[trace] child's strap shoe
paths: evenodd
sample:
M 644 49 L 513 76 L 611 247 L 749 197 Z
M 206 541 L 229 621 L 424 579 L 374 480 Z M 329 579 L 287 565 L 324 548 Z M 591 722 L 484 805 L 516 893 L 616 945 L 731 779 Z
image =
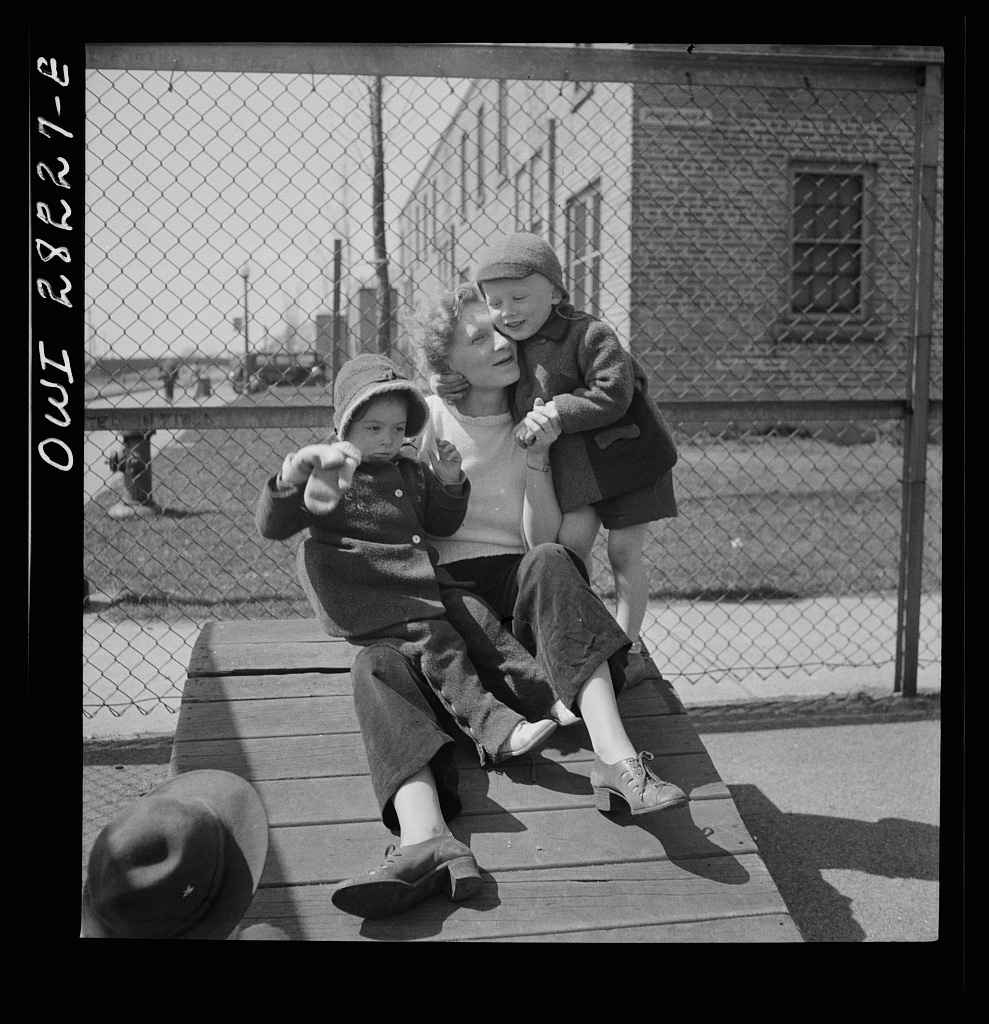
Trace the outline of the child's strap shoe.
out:
M 520 722 L 495 754 L 492 760 L 497 763 L 528 752 L 541 744 L 557 728 L 557 723 L 549 718 L 533 723 L 526 721 Z
M 558 698 L 551 707 L 548 713 L 550 718 L 557 722 L 558 725 L 565 727 L 571 726 L 579 723 L 582 720 L 576 715 Z

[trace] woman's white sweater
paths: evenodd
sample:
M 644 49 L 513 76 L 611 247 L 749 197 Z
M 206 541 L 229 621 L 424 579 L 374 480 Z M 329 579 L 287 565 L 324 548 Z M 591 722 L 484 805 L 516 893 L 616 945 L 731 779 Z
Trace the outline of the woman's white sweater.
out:
M 478 557 L 505 554 L 522 554 L 525 550 L 522 535 L 523 500 L 526 481 L 526 453 L 514 442 L 512 413 L 477 417 L 465 416 L 434 394 L 426 397 L 431 416 L 418 442 L 419 458 L 428 464 L 427 450 L 434 450 L 437 437 L 455 444 L 462 457 L 462 469 L 471 483 L 471 492 L 465 519 L 459 530 L 451 537 L 430 537 L 430 542 L 438 552 L 440 564 Z

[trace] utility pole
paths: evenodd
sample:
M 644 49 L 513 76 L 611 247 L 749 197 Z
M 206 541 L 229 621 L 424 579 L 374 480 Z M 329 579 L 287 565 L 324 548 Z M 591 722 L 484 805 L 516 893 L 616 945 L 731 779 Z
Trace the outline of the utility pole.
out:
M 244 394 L 249 393 L 249 389 L 252 366 L 249 338 L 249 332 L 248 323 L 249 319 L 248 306 L 248 285 L 250 274 L 250 265 L 246 263 L 239 269 L 238 274 L 244 279 L 243 316 L 244 348 L 243 383 Z
M 377 276 L 377 298 L 378 314 L 377 347 L 378 352 L 387 356 L 391 355 L 393 318 L 386 245 L 384 163 L 382 115 L 382 78 L 378 75 L 371 82 L 371 116 L 373 163 L 372 195 L 374 246 L 374 264 Z

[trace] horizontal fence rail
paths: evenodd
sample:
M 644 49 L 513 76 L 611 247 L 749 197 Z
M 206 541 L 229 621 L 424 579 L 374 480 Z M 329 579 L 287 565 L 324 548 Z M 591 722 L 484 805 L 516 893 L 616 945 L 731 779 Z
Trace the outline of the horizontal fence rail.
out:
M 427 76 L 451 79 L 513 79 L 572 82 L 648 82 L 667 76 L 671 68 L 718 71 L 742 66 L 754 77 L 782 68 L 905 69 L 945 62 L 942 48 L 934 46 L 896 47 L 824 45 L 811 48 L 782 45 L 770 48 L 735 44 L 657 45 L 647 50 L 536 47 L 512 45 L 393 43 L 358 44 L 292 43 L 278 45 L 239 43 L 124 44 L 89 43 L 86 48 L 88 68 L 95 70 L 193 71 L 231 73 L 413 77 Z
M 304 427 L 321 428 L 333 423 L 333 405 L 304 405 L 257 408 L 249 407 L 185 408 L 177 407 L 158 409 L 116 407 L 109 410 L 86 409 L 84 424 L 86 431 L 105 430 L 128 431 L 167 429 L 235 429 L 239 428 Z M 751 401 L 729 402 L 708 401 L 688 402 L 656 402 L 657 406 L 671 422 L 702 422 L 728 420 L 744 423 L 763 421 L 782 423 L 789 421 L 825 420 L 848 421 L 903 420 L 910 408 L 902 401 L 839 400 L 823 401 L 760 402 Z M 943 401 L 935 400 L 928 404 L 928 418 L 936 421 L 943 417 Z

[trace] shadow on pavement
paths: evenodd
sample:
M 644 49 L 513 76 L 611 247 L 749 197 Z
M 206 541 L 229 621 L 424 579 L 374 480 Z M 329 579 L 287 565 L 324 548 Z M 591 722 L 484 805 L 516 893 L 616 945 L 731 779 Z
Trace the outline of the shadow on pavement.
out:
M 793 918 L 806 941 L 850 942 L 863 941 L 868 937 L 853 915 L 850 901 L 823 878 L 822 871 L 830 869 L 852 870 L 884 877 L 938 881 L 940 827 L 898 818 L 888 818 L 873 822 L 828 816 L 782 812 L 756 786 L 744 784 L 728 786 L 746 827 L 756 841 L 760 853 Z

